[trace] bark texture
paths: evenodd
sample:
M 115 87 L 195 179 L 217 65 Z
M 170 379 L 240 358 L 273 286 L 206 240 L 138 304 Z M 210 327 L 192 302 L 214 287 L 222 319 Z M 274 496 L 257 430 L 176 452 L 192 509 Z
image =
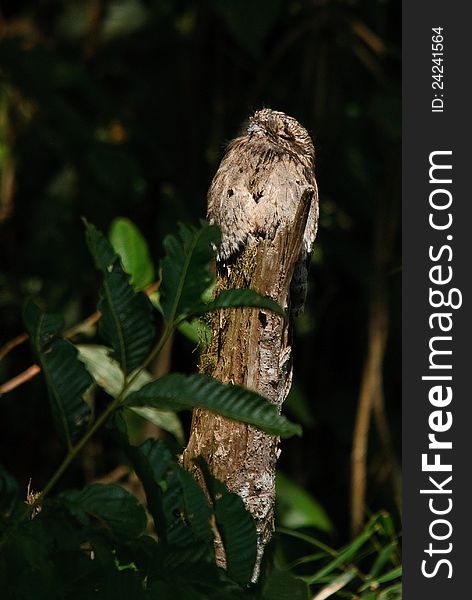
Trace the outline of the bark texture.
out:
M 215 294 L 230 288 L 250 288 L 275 300 L 290 313 L 291 291 L 301 264 L 305 267 L 315 235 L 318 210 L 318 198 L 312 165 L 262 139 L 257 128 L 251 136 L 251 125 L 245 138 L 238 138 L 230 146 L 209 191 L 209 219 L 221 226 L 223 238 L 217 258 L 217 281 Z M 250 426 L 230 420 L 205 410 L 195 409 L 193 416 L 190 439 L 183 456 L 184 467 L 193 472 L 204 488 L 202 477 L 194 463 L 196 457 L 203 456 L 212 474 L 240 496 L 255 519 L 258 537 L 257 560 L 253 580 L 257 579 L 263 552 L 272 535 L 274 527 L 275 477 L 276 462 L 280 452 L 278 439 Z M 200 370 L 223 382 L 242 385 L 263 395 L 280 409 L 291 387 L 292 376 L 291 315 L 288 320 L 268 311 L 251 308 L 221 310 L 211 318 L 212 337 L 209 346 L 201 357 Z M 223 544 L 216 542 L 217 563 L 225 567 Z M 252 201 L 251 212 L 245 204 Z

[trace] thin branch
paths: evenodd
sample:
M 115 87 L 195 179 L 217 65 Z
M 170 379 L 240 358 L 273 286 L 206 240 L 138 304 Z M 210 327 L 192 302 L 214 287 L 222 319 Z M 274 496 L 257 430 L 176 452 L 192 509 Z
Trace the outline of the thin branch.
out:
M 65 331 L 64 336 L 68 339 L 72 339 L 78 334 L 87 332 L 92 326 L 98 322 L 101 317 L 101 311 L 96 311 L 80 323 L 72 327 Z
M 151 374 L 154 379 L 157 379 L 170 372 L 174 336 L 172 334 L 163 347 L 162 350 L 157 357 L 151 364 L 149 369 Z M 148 420 L 146 420 L 142 434 L 143 441 L 148 438 L 157 438 L 162 437 L 163 432 L 162 428 Z
M 382 38 L 375 33 L 368 27 L 366 23 L 355 18 L 352 22 L 352 28 L 355 34 L 377 55 L 382 56 L 386 53 L 386 46 Z
M 397 506 L 400 513 L 402 508 L 402 485 L 401 470 L 395 455 L 393 443 L 386 412 L 385 401 L 383 390 L 383 386 L 381 386 L 374 400 L 373 413 L 374 421 L 387 463 L 390 464 L 393 489 Z
M 130 467 L 126 465 L 119 465 L 111 471 L 100 477 L 93 480 L 94 483 L 111 484 L 115 484 L 119 482 L 124 478 L 130 475 L 131 471 Z
M 381 374 L 387 336 L 387 316 L 384 303 L 378 299 L 371 305 L 371 313 L 369 321 L 369 344 L 363 370 L 354 433 L 351 460 L 352 475 L 351 482 L 351 534 L 354 536 L 358 534 L 362 527 L 363 522 L 366 490 L 366 466 L 368 439 L 370 420 L 376 397 L 382 384 Z
M 0 223 L 6 221 L 11 215 L 13 211 L 14 203 L 15 180 L 16 176 L 15 163 L 11 157 L 6 159 L 3 169 L 3 173 L 0 186 Z
M 122 388 L 119 394 L 106 408 L 89 428 L 78 442 L 74 446 L 70 448 L 66 456 L 44 488 L 29 507 L 30 514 L 34 511 L 41 505 L 45 498 L 56 484 L 71 463 L 85 446 L 95 433 L 108 419 L 116 409 L 118 409 L 124 398 L 127 391 L 137 375 L 143 371 L 146 365 L 156 358 L 173 332 L 173 325 L 171 324 L 166 326 L 162 336 L 146 360 L 133 377 L 129 378 L 125 378 Z
M 22 344 L 24 342 L 29 339 L 29 335 L 25 332 L 12 339 L 5 343 L 0 349 L 0 361 L 12 350 L 17 346 Z
M 84 45 L 84 51 L 83 51 L 85 60 L 89 60 L 95 56 L 99 44 L 102 25 L 103 24 L 104 8 L 103 4 L 101 0 L 94 0 L 88 8 L 88 29 Z
M 32 365 L 24 371 L 6 382 L 0 386 L 0 396 L 9 392 L 35 377 L 42 369 L 37 365 Z M 70 328 L 64 332 L 64 338 L 71 339 L 79 334 L 85 332 L 97 322 L 98 322 L 102 314 L 98 311 L 95 312 L 78 324 Z M 23 333 L 4 344 L 0 350 L 0 361 L 13 349 L 30 338 L 27 333 Z M 159 289 L 160 282 L 158 281 L 149 285 L 143 292 L 149 296 Z
M 41 370 L 38 364 L 34 364 L 21 373 L 0 386 L 0 396 L 1 396 L 9 392 L 35 377 Z
M 108 406 L 100 415 L 97 419 L 75 446 L 72 447 L 63 461 L 40 494 L 35 500 L 31 506 L 31 510 L 34 510 L 37 506 L 41 504 L 71 463 L 98 429 L 106 422 L 109 417 L 118 407 L 123 397 L 124 391 L 126 386 L 123 386 L 122 392 Z
M 375 223 L 373 281 L 371 289 L 368 325 L 367 324 L 368 345 L 362 374 L 354 432 L 351 459 L 351 532 L 354 537 L 361 529 L 364 517 L 366 489 L 367 453 L 371 415 L 375 415 L 375 422 L 386 459 L 391 461 L 392 470 L 397 478 L 396 461 L 394 455 L 390 432 L 385 414 L 383 387 L 383 369 L 389 324 L 389 314 L 387 290 L 385 274 L 389 273 L 395 234 L 397 227 L 397 194 L 393 183 L 397 183 L 398 175 L 392 179 L 392 160 L 390 156 L 386 163 L 386 201 L 382 200 L 379 205 Z M 394 487 L 397 494 L 397 483 L 394 478 Z

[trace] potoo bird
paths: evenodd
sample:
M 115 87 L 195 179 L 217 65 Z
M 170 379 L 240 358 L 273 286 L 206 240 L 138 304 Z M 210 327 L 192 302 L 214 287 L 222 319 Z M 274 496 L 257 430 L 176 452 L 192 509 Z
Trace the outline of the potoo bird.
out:
M 305 230 L 302 250 L 292 278 L 290 294 L 290 311 L 297 315 L 303 307 L 307 289 L 307 267 L 316 234 L 319 213 L 317 187 L 314 172 L 314 146 L 309 134 L 295 119 L 279 111 L 264 109 L 255 112 L 243 134 L 230 142 L 208 192 L 208 219 L 211 224 L 216 224 L 221 228 L 222 240 L 217 252 L 217 261 L 221 264 L 229 263 L 247 243 L 255 238 L 273 238 L 279 226 L 293 222 L 303 191 L 311 185 L 314 189 L 313 199 Z

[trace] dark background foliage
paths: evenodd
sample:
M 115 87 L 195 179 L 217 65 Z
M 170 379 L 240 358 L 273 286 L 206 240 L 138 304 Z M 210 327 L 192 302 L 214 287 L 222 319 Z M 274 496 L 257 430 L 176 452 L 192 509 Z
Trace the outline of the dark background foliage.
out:
M 105 230 L 116 215 L 130 217 L 146 235 L 155 261 L 161 256 L 163 235 L 176 229 L 176 221 L 195 222 L 206 214 L 206 192 L 227 141 L 235 135 L 251 112 L 265 105 L 295 116 L 312 134 L 317 152 L 316 170 L 321 200 L 320 226 L 311 268 L 308 306 L 296 325 L 294 389 L 286 410 L 304 426 L 304 437 L 284 441 L 279 468 L 321 502 L 336 527 L 332 543 L 343 543 L 349 536 L 350 456 L 362 377 L 376 325 L 373 308 L 380 303 L 387 313 L 388 341 L 381 365 L 388 429 L 373 426 L 369 435 L 367 505 L 370 512 L 384 507 L 396 513 L 393 458 L 400 451 L 400 331 L 399 327 L 400 281 L 399 199 L 400 189 L 400 4 L 394 0 L 181 0 L 46 0 L 0 3 L 0 157 L 1 179 L 0 218 L 0 345 L 22 331 L 21 307 L 25 297 L 34 294 L 48 310 L 62 310 L 70 326 L 94 311 L 98 280 L 85 246 L 81 215 Z M 0 461 L 26 487 L 31 476 L 35 489 L 41 489 L 63 454 L 54 435 L 43 382 L 38 377 L 1 398 Z M 79 486 L 110 471 L 122 460 L 104 431 L 66 476 L 61 487 Z M 6 381 L 31 364 L 30 348 L 23 344 L 0 362 L 0 382 Z M 181 336 L 173 341 L 172 368 L 188 372 L 196 370 L 195 346 Z M 393 440 L 393 456 L 387 435 Z

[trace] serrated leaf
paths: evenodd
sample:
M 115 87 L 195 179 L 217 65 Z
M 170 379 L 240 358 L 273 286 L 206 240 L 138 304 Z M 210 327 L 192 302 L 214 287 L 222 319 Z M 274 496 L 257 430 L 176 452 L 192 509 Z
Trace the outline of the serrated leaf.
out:
M 179 373 L 173 373 L 143 386 L 140 390 L 130 395 L 126 400 L 126 406 L 154 406 L 158 408 L 179 411 L 198 407 L 210 410 L 230 419 L 241 421 L 259 428 L 269 434 L 284 437 L 302 434 L 299 426 L 292 423 L 278 413 L 277 407 L 258 394 L 240 386 L 222 383 L 210 377 L 196 374 L 187 376 Z
M 200 486 L 190 473 L 174 462 L 166 478 L 167 489 L 164 495 L 164 509 L 168 526 L 167 530 L 168 542 L 173 545 L 185 546 L 198 541 L 208 545 L 213 543 L 213 534 L 210 523 L 211 510 L 206 497 Z
M 167 572 L 166 574 L 172 577 L 173 571 L 183 571 L 182 567 L 185 566 L 185 570 L 188 569 L 189 565 L 202 564 L 205 560 L 206 564 L 214 562 L 214 554 L 212 546 L 205 545 L 200 542 L 190 543 L 185 546 L 173 546 L 168 548 L 163 566 Z
M 174 435 L 178 442 L 183 445 L 185 441 L 185 437 L 182 425 L 180 419 L 173 411 L 161 410 L 157 408 L 145 406 L 141 407 L 133 406 L 127 407 L 136 414 L 164 430 Z
M 299 486 L 290 480 L 280 472 L 277 472 L 276 479 L 277 500 L 278 512 L 280 516 L 280 522 L 283 526 L 291 528 L 308 527 L 314 527 L 322 531 L 329 532 L 333 531 L 333 526 L 323 507 L 309 494 Z
M 190 550 L 194 549 L 193 556 L 188 547 L 179 549 L 179 554 L 173 552 L 174 556 L 179 560 L 175 563 L 165 560 L 165 570 L 161 574 L 157 587 L 151 582 L 152 597 L 161 600 L 201 600 L 240 600 L 246 598 L 255 600 L 258 596 L 245 592 L 230 579 L 223 569 L 217 567 L 214 561 L 194 560 L 199 555 L 198 548 L 190 547 Z M 170 587 L 163 585 L 164 581 L 170 583 Z M 171 590 L 173 595 L 168 595 Z
M 212 501 L 216 524 L 221 536 L 225 551 L 227 572 L 232 579 L 241 583 L 248 583 L 253 575 L 257 552 L 257 534 L 255 521 L 247 510 L 241 497 L 229 490 L 224 483 L 213 477 L 203 459 L 199 457 L 196 461 L 200 468 Z
M 137 447 L 127 445 L 125 450 L 138 477 L 143 485 L 146 496 L 148 508 L 154 522 L 155 528 L 160 540 L 167 543 L 167 524 L 163 506 L 163 492 L 161 488 L 160 483 L 164 478 L 169 466 L 172 461 L 172 457 L 169 451 L 160 440 L 147 439 L 141 446 Z
M 146 295 L 141 292 L 135 292 L 129 281 L 129 276 L 123 270 L 119 258 L 106 238 L 91 224 L 85 221 L 87 243 L 97 266 L 103 272 L 103 286 L 98 308 L 102 315 L 99 324 L 99 331 L 101 335 L 113 348 L 113 356 L 119 363 L 124 373 L 128 374 L 141 364 L 149 353 L 151 344 L 155 334 L 152 318 L 152 306 Z
M 138 228 L 128 219 L 119 217 L 113 220 L 110 229 L 109 237 L 111 244 L 120 257 L 125 271 L 131 276 L 131 283 L 137 289 L 142 289 L 151 283 L 154 277 L 154 268 L 151 260 L 147 243 Z
M 256 556 L 257 544 L 257 536 L 255 522 L 246 509 L 242 500 L 238 495 L 229 492 L 217 500 L 214 511 L 218 528 L 221 534 L 226 554 L 228 574 L 236 581 L 244 583 L 249 582 L 253 573 Z
M 160 540 L 168 544 L 182 548 L 200 542 L 205 544 L 207 553 L 212 544 L 213 536 L 209 520 L 211 512 L 206 496 L 195 479 L 179 465 L 173 459 L 169 451 L 161 441 L 148 439 L 139 447 L 128 446 L 126 451 L 137 474 L 143 485 L 145 491 L 149 509 L 153 518 Z
M 138 537 L 147 526 L 147 518 L 144 508 L 139 502 L 136 497 L 117 485 L 96 483 L 88 486 L 79 491 L 73 490 L 61 493 L 58 499 L 65 504 L 71 513 L 82 521 L 88 517 L 93 517 L 111 529 L 115 534 L 124 538 Z
M 103 291 L 97 308 L 102 314 L 99 324 L 100 335 L 114 348 L 113 357 L 119 362 L 124 373 L 130 373 L 143 362 L 149 353 L 155 333 L 152 323 L 152 316 L 151 306 L 146 296 L 141 292 L 135 293 L 128 281 L 127 277 L 119 265 L 115 264 L 114 271 L 105 274 Z
M 115 399 L 121 392 L 124 384 L 124 376 L 118 364 L 110 355 L 111 349 L 104 346 L 91 344 L 76 345 L 79 351 L 79 358 L 85 365 L 87 369 L 92 375 L 97 383 L 101 387 Z M 174 412 L 161 410 L 151 407 L 128 407 L 135 413 L 174 435 L 179 443 L 184 444 L 184 435 L 182 425 L 179 418 Z M 126 390 L 123 397 L 127 397 L 131 393 L 138 390 L 145 384 L 153 380 L 148 371 L 141 371 Z M 131 377 L 135 374 L 131 373 Z
M 251 307 L 269 310 L 286 318 L 286 314 L 282 307 L 270 297 L 261 295 L 253 290 L 245 288 L 224 290 L 213 300 L 196 308 L 191 314 L 196 315 L 211 312 L 223 308 Z
M 220 239 L 220 234 L 218 228 L 202 222 L 200 229 L 181 224 L 179 226 L 179 236 L 168 235 L 164 240 L 165 256 L 161 262 L 162 280 L 160 288 L 160 302 L 164 317 L 168 323 L 172 323 L 176 318 L 182 315 L 192 314 L 192 309 L 202 304 L 202 295 L 208 287 L 212 279 L 209 269 L 209 263 L 214 255 L 212 245 L 216 245 Z
M 90 417 L 90 409 L 83 397 L 86 391 L 93 383 L 93 379 L 79 360 L 77 349 L 67 340 L 57 337 L 62 327 L 62 320 L 56 316 L 43 314 L 33 302 L 29 300 L 24 307 L 24 319 L 26 328 L 30 336 L 31 343 L 34 351 L 38 357 L 47 383 L 52 414 L 56 430 L 61 440 L 70 448 L 75 440 L 79 437 Z
M 105 272 L 111 271 L 114 265 L 119 259 L 118 255 L 104 235 L 92 224 L 85 219 L 83 219 L 86 230 L 86 239 L 89 250 L 92 255 L 96 266 L 100 271 Z
M 105 390 L 110 395 L 115 398 L 121 393 L 124 383 L 124 376 L 117 361 L 110 356 L 112 349 L 102 345 L 94 344 L 79 344 L 75 347 L 79 350 L 79 358 L 85 365 L 87 369 L 94 378 L 97 384 Z M 136 378 L 125 392 L 125 396 L 141 388 L 144 384 L 149 383 L 152 379 L 151 375 L 146 371 L 142 371 Z

